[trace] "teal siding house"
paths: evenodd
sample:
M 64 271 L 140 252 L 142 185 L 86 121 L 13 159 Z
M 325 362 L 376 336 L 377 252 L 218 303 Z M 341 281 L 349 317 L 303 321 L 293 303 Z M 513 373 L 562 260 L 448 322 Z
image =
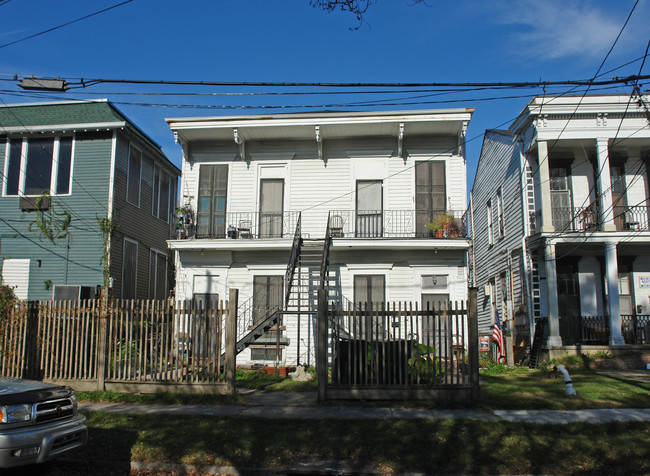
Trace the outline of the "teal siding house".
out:
M 20 299 L 40 300 L 94 297 L 96 286 L 108 284 L 116 298 L 164 299 L 168 294 L 173 273 L 166 241 L 173 236 L 177 185 L 180 170 L 169 161 L 158 145 L 107 100 L 13 104 L 0 106 L 0 171 L 2 175 L 0 202 L 0 259 L 2 283 L 13 287 Z

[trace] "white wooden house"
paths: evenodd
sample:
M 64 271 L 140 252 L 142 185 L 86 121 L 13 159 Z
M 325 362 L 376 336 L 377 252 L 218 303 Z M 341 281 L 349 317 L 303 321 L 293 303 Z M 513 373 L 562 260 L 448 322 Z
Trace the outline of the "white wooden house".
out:
M 249 328 L 239 329 L 239 337 L 268 317 L 268 309 L 281 309 L 279 321 L 271 320 L 260 338 L 247 340 L 237 361 L 242 364 L 273 364 L 279 344 L 279 362 L 285 365 L 301 364 L 314 365 L 315 291 L 324 268 L 330 302 L 403 301 L 422 303 L 467 299 L 467 252 L 470 245 L 464 234 L 463 215 L 466 205 L 466 163 L 463 141 L 473 109 L 452 109 L 391 112 L 333 112 L 248 116 L 166 119 L 183 151 L 181 206 L 187 210 L 188 224 L 168 246 L 175 252 L 177 265 L 176 298 L 198 302 L 227 298 L 228 289 L 239 288 L 240 315 L 249 320 Z M 451 214 L 454 222 L 437 233 L 427 225 Z
M 649 187 L 650 133 L 647 96 L 640 98 L 627 95 L 589 95 L 581 96 L 534 97 L 507 131 L 490 131 L 486 134 L 471 196 L 472 273 L 479 289 L 479 330 L 489 334 L 496 312 L 510 325 L 506 327 L 524 339 L 533 335 L 536 323 L 547 318 L 546 330 L 535 337 L 552 353 L 568 345 L 603 344 L 616 346 L 649 341 L 650 267 Z

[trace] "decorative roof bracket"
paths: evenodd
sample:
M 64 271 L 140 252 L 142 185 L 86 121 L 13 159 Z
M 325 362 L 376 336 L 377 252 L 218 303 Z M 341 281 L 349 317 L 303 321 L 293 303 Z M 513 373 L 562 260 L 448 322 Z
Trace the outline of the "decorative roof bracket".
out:
M 399 125 L 398 144 L 398 157 L 402 158 L 403 156 L 403 147 L 404 131 L 405 127 L 404 123 L 400 123 Z
M 239 149 L 240 157 L 242 160 L 246 160 L 245 149 L 245 142 L 243 138 L 239 135 L 238 129 L 234 128 L 233 130 L 234 138 L 234 142 L 239 145 Z
M 321 135 L 320 134 L 320 126 L 315 126 L 315 136 L 318 147 L 318 156 L 320 160 L 323 160 L 322 139 Z

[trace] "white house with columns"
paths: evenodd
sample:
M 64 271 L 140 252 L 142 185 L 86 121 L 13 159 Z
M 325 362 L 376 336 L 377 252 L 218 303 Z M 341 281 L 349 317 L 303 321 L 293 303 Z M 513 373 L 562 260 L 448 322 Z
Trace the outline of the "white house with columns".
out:
M 473 110 L 463 109 L 379 112 L 344 112 L 166 119 L 183 151 L 181 203 L 194 223 L 168 244 L 176 255 L 176 298 L 196 301 L 226 298 L 228 289 L 239 288 L 240 320 L 239 338 L 270 315 L 268 310 L 282 308 L 279 321 L 273 321 L 263 336 L 244 343 L 237 361 L 242 364 L 314 365 L 316 290 L 324 266 L 330 302 L 435 302 L 467 299 L 467 252 L 470 244 L 464 234 L 462 220 L 466 207 L 466 165 L 464 143 L 465 132 Z M 435 233 L 427 226 L 444 215 L 453 217 L 454 227 Z
M 650 119 L 648 98 L 626 95 L 589 95 L 583 96 L 537 96 L 530 101 L 507 131 L 489 131 L 485 138 L 471 197 L 473 251 L 471 267 L 479 289 L 479 319 L 484 331 L 488 333 L 497 311 L 515 335 L 533 336 L 536 320 L 548 318 L 543 343 L 551 350 L 574 344 L 608 344 L 613 346 L 649 342 L 650 284 L 649 170 L 650 152 Z

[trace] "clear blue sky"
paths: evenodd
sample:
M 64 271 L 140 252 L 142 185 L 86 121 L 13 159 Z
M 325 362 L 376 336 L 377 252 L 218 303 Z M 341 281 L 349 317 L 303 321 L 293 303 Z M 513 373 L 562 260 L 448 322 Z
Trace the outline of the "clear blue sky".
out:
M 636 0 L 452 1 L 427 0 L 429 6 L 405 0 L 378 0 L 369 8 L 359 29 L 352 14 L 328 13 L 310 6 L 308 0 L 255 0 L 209 1 L 135 0 L 127 4 L 57 30 L 0 49 L 0 79 L 34 75 L 39 77 L 219 81 L 306 82 L 495 82 L 589 79 L 596 73 Z M 382 110 L 474 107 L 476 111 L 468 131 L 468 179 L 471 187 L 485 129 L 506 127 L 533 95 L 542 90 L 477 91 L 458 93 L 411 92 L 374 95 L 362 94 L 360 89 L 346 95 L 221 96 L 186 95 L 192 93 L 290 92 L 297 89 L 231 88 L 102 84 L 61 93 L 37 94 L 20 90 L 13 81 L 0 81 L 0 99 L 6 104 L 41 100 L 107 98 L 163 147 L 169 158 L 180 167 L 180 147 L 175 144 L 164 117 L 273 113 L 323 110 Z M 0 0 L 0 15 L 3 19 L 0 46 L 120 3 L 120 0 L 71 1 Z M 603 77 L 637 75 L 650 35 L 650 0 L 640 0 L 630 21 L 603 68 L 604 72 L 638 60 Z M 220 106 L 286 106 L 268 109 L 224 109 Z M 353 103 L 378 100 L 385 103 L 370 107 Z M 211 109 L 178 107 L 174 105 L 210 105 Z M 141 106 L 133 103 L 157 103 L 166 107 Z M 630 92 L 629 87 L 599 92 Z M 181 93 L 185 95 L 149 95 L 153 93 Z M 650 59 L 643 72 L 650 72 Z M 564 87 L 548 93 L 567 91 Z M 285 107 L 306 105 L 314 108 Z

